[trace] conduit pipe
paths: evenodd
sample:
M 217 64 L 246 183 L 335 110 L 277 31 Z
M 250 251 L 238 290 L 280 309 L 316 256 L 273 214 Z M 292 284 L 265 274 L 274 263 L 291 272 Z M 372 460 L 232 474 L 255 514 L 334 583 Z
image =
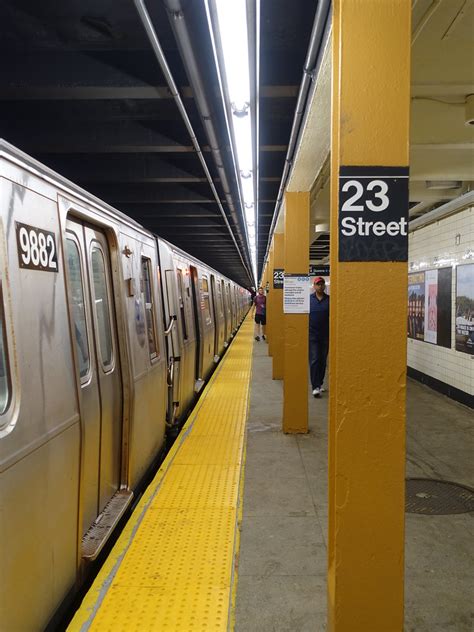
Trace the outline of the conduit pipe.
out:
M 220 211 L 241 259 L 244 268 L 247 273 L 250 283 L 253 284 L 253 278 L 251 270 L 243 259 L 241 250 L 236 240 L 214 184 L 198 141 L 169 67 L 166 60 L 157 35 L 143 0 L 134 0 L 134 3 L 160 67 L 190 136 L 193 145 L 204 170 L 206 176 Z
M 284 168 L 275 208 L 269 233 L 269 238 L 264 261 L 267 260 L 271 240 L 278 217 L 283 198 L 284 193 L 293 163 L 294 156 L 306 108 L 307 99 L 311 83 L 315 79 L 315 75 L 320 51 L 329 14 L 331 5 L 331 0 L 320 0 L 317 7 L 304 68 L 302 80 L 299 91 Z
M 211 151 L 221 182 L 224 194 L 241 243 L 247 244 L 245 224 L 237 212 L 231 195 L 229 182 L 226 173 L 213 118 L 213 113 L 208 101 L 201 72 L 190 37 L 183 7 L 181 0 L 163 0 L 164 5 L 168 12 L 170 24 L 176 39 L 184 66 L 191 85 L 195 100 L 209 143 Z M 242 227 L 244 231 L 245 239 L 242 234 Z

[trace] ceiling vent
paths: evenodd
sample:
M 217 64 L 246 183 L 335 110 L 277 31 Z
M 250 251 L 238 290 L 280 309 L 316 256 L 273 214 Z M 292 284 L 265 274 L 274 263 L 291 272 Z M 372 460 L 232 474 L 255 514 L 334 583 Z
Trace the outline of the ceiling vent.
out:
M 457 189 L 462 187 L 462 181 L 437 180 L 430 180 L 426 182 L 426 188 L 433 190 L 442 189 L 442 190 L 451 189 Z

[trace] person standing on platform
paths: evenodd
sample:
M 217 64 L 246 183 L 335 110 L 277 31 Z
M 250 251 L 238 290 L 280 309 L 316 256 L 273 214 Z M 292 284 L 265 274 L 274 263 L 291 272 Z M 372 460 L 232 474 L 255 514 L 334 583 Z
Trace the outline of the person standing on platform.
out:
M 323 385 L 326 369 L 327 358 L 329 346 L 329 297 L 325 292 L 325 280 L 321 277 L 316 277 L 313 282 L 314 292 L 310 297 L 309 338 L 309 351 L 310 373 L 312 388 L 312 393 L 314 397 L 319 397 L 324 390 Z
M 255 340 L 260 342 L 260 337 L 264 340 L 266 340 L 265 332 L 266 318 L 266 296 L 264 295 L 264 291 L 262 287 L 259 287 L 258 292 L 254 299 L 255 308 Z

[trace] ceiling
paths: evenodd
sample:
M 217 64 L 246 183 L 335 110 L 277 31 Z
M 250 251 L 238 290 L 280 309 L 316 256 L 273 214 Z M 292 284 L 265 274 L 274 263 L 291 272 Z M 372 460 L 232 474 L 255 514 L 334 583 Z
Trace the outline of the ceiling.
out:
M 247 287 L 253 285 L 238 186 L 204 7 L 204 0 L 146 0 L 147 10 L 201 151 L 197 152 L 132 0 L 0 0 L 0 17 L 3 35 L 0 50 L 5 61 L 0 70 L 0 136 L 160 235 Z M 257 274 L 260 278 L 285 164 L 289 169 L 288 190 L 311 190 L 311 262 L 324 262 L 328 258 L 331 49 L 330 37 L 323 40 L 305 105 L 305 111 L 294 156 L 288 146 L 315 16 L 326 0 L 261 0 L 258 105 L 258 186 Z M 474 127 L 466 126 L 465 96 L 474 93 L 474 59 L 472 43 L 474 28 L 474 0 L 412 0 L 413 13 L 410 169 L 410 216 L 416 217 L 471 188 L 474 180 Z M 195 67 L 189 65 L 178 33 L 185 26 Z M 461 182 L 457 188 L 427 188 L 429 180 Z M 210 186 L 199 156 L 203 157 L 216 190 Z
M 157 233 L 245 286 L 253 285 L 236 176 L 204 8 L 204 0 L 146 0 L 146 7 L 216 189 L 214 196 L 201 163 L 132 0 L 0 0 L 2 35 L 0 50 L 5 61 L 0 70 L 0 133 L 1 137 Z M 286 0 L 261 0 L 259 115 L 259 211 L 257 240 L 258 276 L 261 270 L 286 154 L 305 57 L 315 13 L 315 0 L 293 0 L 290 10 Z M 202 83 L 200 87 L 208 105 L 219 153 L 210 151 L 211 139 L 196 99 L 192 68 L 186 67 L 175 33 L 176 22 L 184 20 Z M 168 11 L 166 6 L 180 9 L 180 13 Z
M 474 188 L 474 125 L 465 124 L 469 116 L 466 104 L 467 96 L 474 94 L 474 0 L 412 0 L 412 37 L 410 160 L 410 219 L 416 218 Z M 329 180 L 331 77 L 331 49 L 329 41 L 322 57 L 316 83 L 309 99 L 308 109 L 292 173 L 288 185 L 288 190 L 311 190 L 311 238 L 310 261 L 325 263 L 329 256 L 329 213 L 330 205 Z M 282 231 L 282 213 L 276 229 Z M 474 119 L 474 102 L 470 115 Z

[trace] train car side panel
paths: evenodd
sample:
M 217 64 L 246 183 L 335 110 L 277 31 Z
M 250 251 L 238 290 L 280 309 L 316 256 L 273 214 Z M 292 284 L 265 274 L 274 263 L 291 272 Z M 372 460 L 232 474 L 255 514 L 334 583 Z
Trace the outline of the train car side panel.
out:
M 51 614 L 74 583 L 77 565 L 79 463 L 79 416 L 65 288 L 64 271 L 56 201 L 34 193 L 36 179 L 28 174 L 17 172 L 17 177 L 25 186 L 0 179 L 0 199 L 1 245 L 9 271 L 2 270 L 2 296 L 9 299 L 6 308 L 10 328 L 7 339 L 12 385 L 12 397 L 0 420 L 4 431 L 0 437 L 1 520 L 0 525 L 2 575 L 9 578 L 0 591 L 2 629 L 34 628 L 46 624 Z M 12 412 L 13 416 L 4 427 L 3 420 Z

